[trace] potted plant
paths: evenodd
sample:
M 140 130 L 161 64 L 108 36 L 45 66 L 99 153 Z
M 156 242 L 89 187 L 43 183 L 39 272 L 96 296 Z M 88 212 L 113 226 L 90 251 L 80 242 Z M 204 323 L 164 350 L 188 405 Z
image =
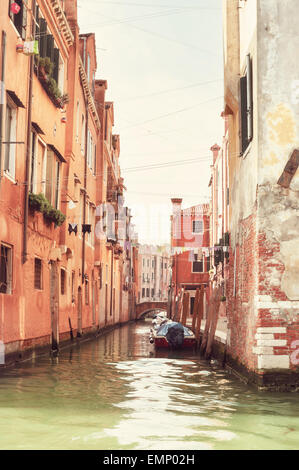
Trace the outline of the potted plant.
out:
M 36 211 L 43 212 L 48 202 L 45 197 L 42 193 L 38 194 L 29 193 L 29 206 L 32 211 Z

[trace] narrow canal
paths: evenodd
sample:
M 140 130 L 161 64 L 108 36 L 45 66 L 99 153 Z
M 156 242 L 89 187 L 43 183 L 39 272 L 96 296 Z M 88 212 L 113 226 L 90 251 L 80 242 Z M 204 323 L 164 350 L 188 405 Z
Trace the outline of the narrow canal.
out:
M 155 450 L 234 449 L 298 449 L 299 435 L 299 394 L 282 394 L 258 392 L 246 386 L 230 375 L 215 362 L 209 363 L 189 353 L 156 353 L 148 340 L 149 323 L 145 322 L 130 324 L 97 339 L 62 351 L 59 357 L 55 359 L 45 356 L 21 364 L 14 368 L 6 369 L 0 376 L 0 449 L 102 449 L 106 450 L 127 449 Z

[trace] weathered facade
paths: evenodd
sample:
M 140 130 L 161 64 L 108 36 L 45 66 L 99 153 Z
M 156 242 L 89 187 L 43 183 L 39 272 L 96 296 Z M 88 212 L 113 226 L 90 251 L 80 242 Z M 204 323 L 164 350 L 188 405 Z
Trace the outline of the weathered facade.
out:
M 173 210 L 171 218 L 171 252 L 172 262 L 171 295 L 172 313 L 175 309 L 175 304 L 179 295 L 183 291 L 189 293 L 190 299 L 190 313 L 192 313 L 196 290 L 197 288 L 201 287 L 205 288 L 206 295 L 205 300 L 209 300 L 209 286 L 210 282 L 209 272 L 211 267 L 210 244 L 210 209 L 208 204 L 202 204 L 186 209 L 181 209 L 182 199 L 172 198 Z
M 77 2 L 72 0 L 31 0 L 18 2 L 5 1 L 0 14 L 1 47 L 0 158 L 0 237 L 1 247 L 0 270 L 0 340 L 5 346 L 6 361 L 22 357 L 41 347 L 57 350 L 61 342 L 89 334 L 94 334 L 102 329 L 127 321 L 130 317 L 130 307 L 123 302 L 123 264 L 130 254 L 124 254 L 124 242 L 131 243 L 127 219 L 117 216 L 125 201 L 116 199 L 123 196 L 124 188 L 118 161 L 120 152 L 119 136 L 111 135 L 114 121 L 113 104 L 105 102 L 106 81 L 95 79 L 97 64 L 94 34 L 80 34 L 77 19 Z M 108 202 L 114 210 L 108 226 L 104 222 L 107 212 L 102 210 Z M 116 219 L 124 220 L 126 234 L 118 237 L 120 223 Z
M 299 45 L 298 24 L 298 5 L 296 0 L 224 0 L 224 45 L 225 115 L 228 119 L 230 211 L 230 270 L 228 292 L 228 357 L 233 366 L 252 378 L 260 387 L 296 388 L 299 383 L 298 367 L 299 323 L 299 260 L 298 239 L 299 235 L 298 200 L 299 189 L 298 156 L 299 134 L 298 81 L 299 65 L 295 59 Z
M 229 192 L 228 179 L 229 175 L 228 158 L 228 137 L 227 120 L 225 117 L 225 134 L 223 138 L 222 148 L 216 144 L 210 148 L 213 154 L 213 163 L 211 166 L 211 176 L 209 186 L 211 190 L 210 203 L 210 248 L 211 260 L 210 281 L 210 287 L 215 288 L 221 285 L 222 293 L 222 300 L 219 313 L 221 317 L 226 317 L 226 301 L 227 287 L 229 276 Z

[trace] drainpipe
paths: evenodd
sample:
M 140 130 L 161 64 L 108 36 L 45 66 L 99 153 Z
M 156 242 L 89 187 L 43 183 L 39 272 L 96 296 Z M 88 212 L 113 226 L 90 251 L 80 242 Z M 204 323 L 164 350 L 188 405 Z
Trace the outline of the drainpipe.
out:
M 33 75 L 34 57 L 32 54 L 30 57 L 29 79 L 28 100 L 28 107 L 27 130 L 27 138 L 26 155 L 25 166 L 26 172 L 25 177 L 24 204 L 24 215 L 23 238 L 23 264 L 27 261 L 28 257 L 27 248 L 28 237 L 27 228 L 28 224 L 29 202 L 29 180 L 30 176 L 31 156 L 31 128 L 32 106 Z M 36 0 L 33 0 L 32 5 L 32 38 L 35 38 L 35 27 L 36 5 Z
M 1 188 L 1 184 L 2 176 L 1 178 L 2 168 L 2 151 L 3 129 L 3 109 L 4 99 L 5 67 L 6 45 L 6 32 L 2 30 L 2 42 L 1 51 L 2 55 L 1 74 L 1 89 L 0 94 L 1 92 L 0 99 L 0 190 Z
M 112 316 L 113 312 L 112 313 L 113 303 L 113 273 L 114 265 L 113 261 L 114 255 L 113 245 L 112 244 L 111 255 L 111 284 L 110 301 L 110 316 Z
M 87 157 L 88 135 L 88 104 L 87 99 L 85 99 L 86 113 L 85 135 L 85 150 L 84 155 L 85 159 L 84 168 L 84 194 L 83 215 L 83 224 L 87 223 L 86 222 L 86 197 L 87 175 Z M 84 284 L 85 280 L 85 244 L 86 246 L 85 240 L 86 232 L 83 233 L 82 242 L 82 284 Z

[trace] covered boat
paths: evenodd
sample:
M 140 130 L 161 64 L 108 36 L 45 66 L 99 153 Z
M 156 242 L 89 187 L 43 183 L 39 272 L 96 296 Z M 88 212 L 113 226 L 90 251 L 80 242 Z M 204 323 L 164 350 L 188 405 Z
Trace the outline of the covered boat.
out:
M 150 342 L 155 344 L 155 347 L 160 348 L 180 349 L 191 348 L 196 346 L 196 338 L 194 332 L 189 328 L 185 326 L 180 323 L 166 319 L 160 323 L 162 324 L 154 324 L 154 328 L 151 329 Z

